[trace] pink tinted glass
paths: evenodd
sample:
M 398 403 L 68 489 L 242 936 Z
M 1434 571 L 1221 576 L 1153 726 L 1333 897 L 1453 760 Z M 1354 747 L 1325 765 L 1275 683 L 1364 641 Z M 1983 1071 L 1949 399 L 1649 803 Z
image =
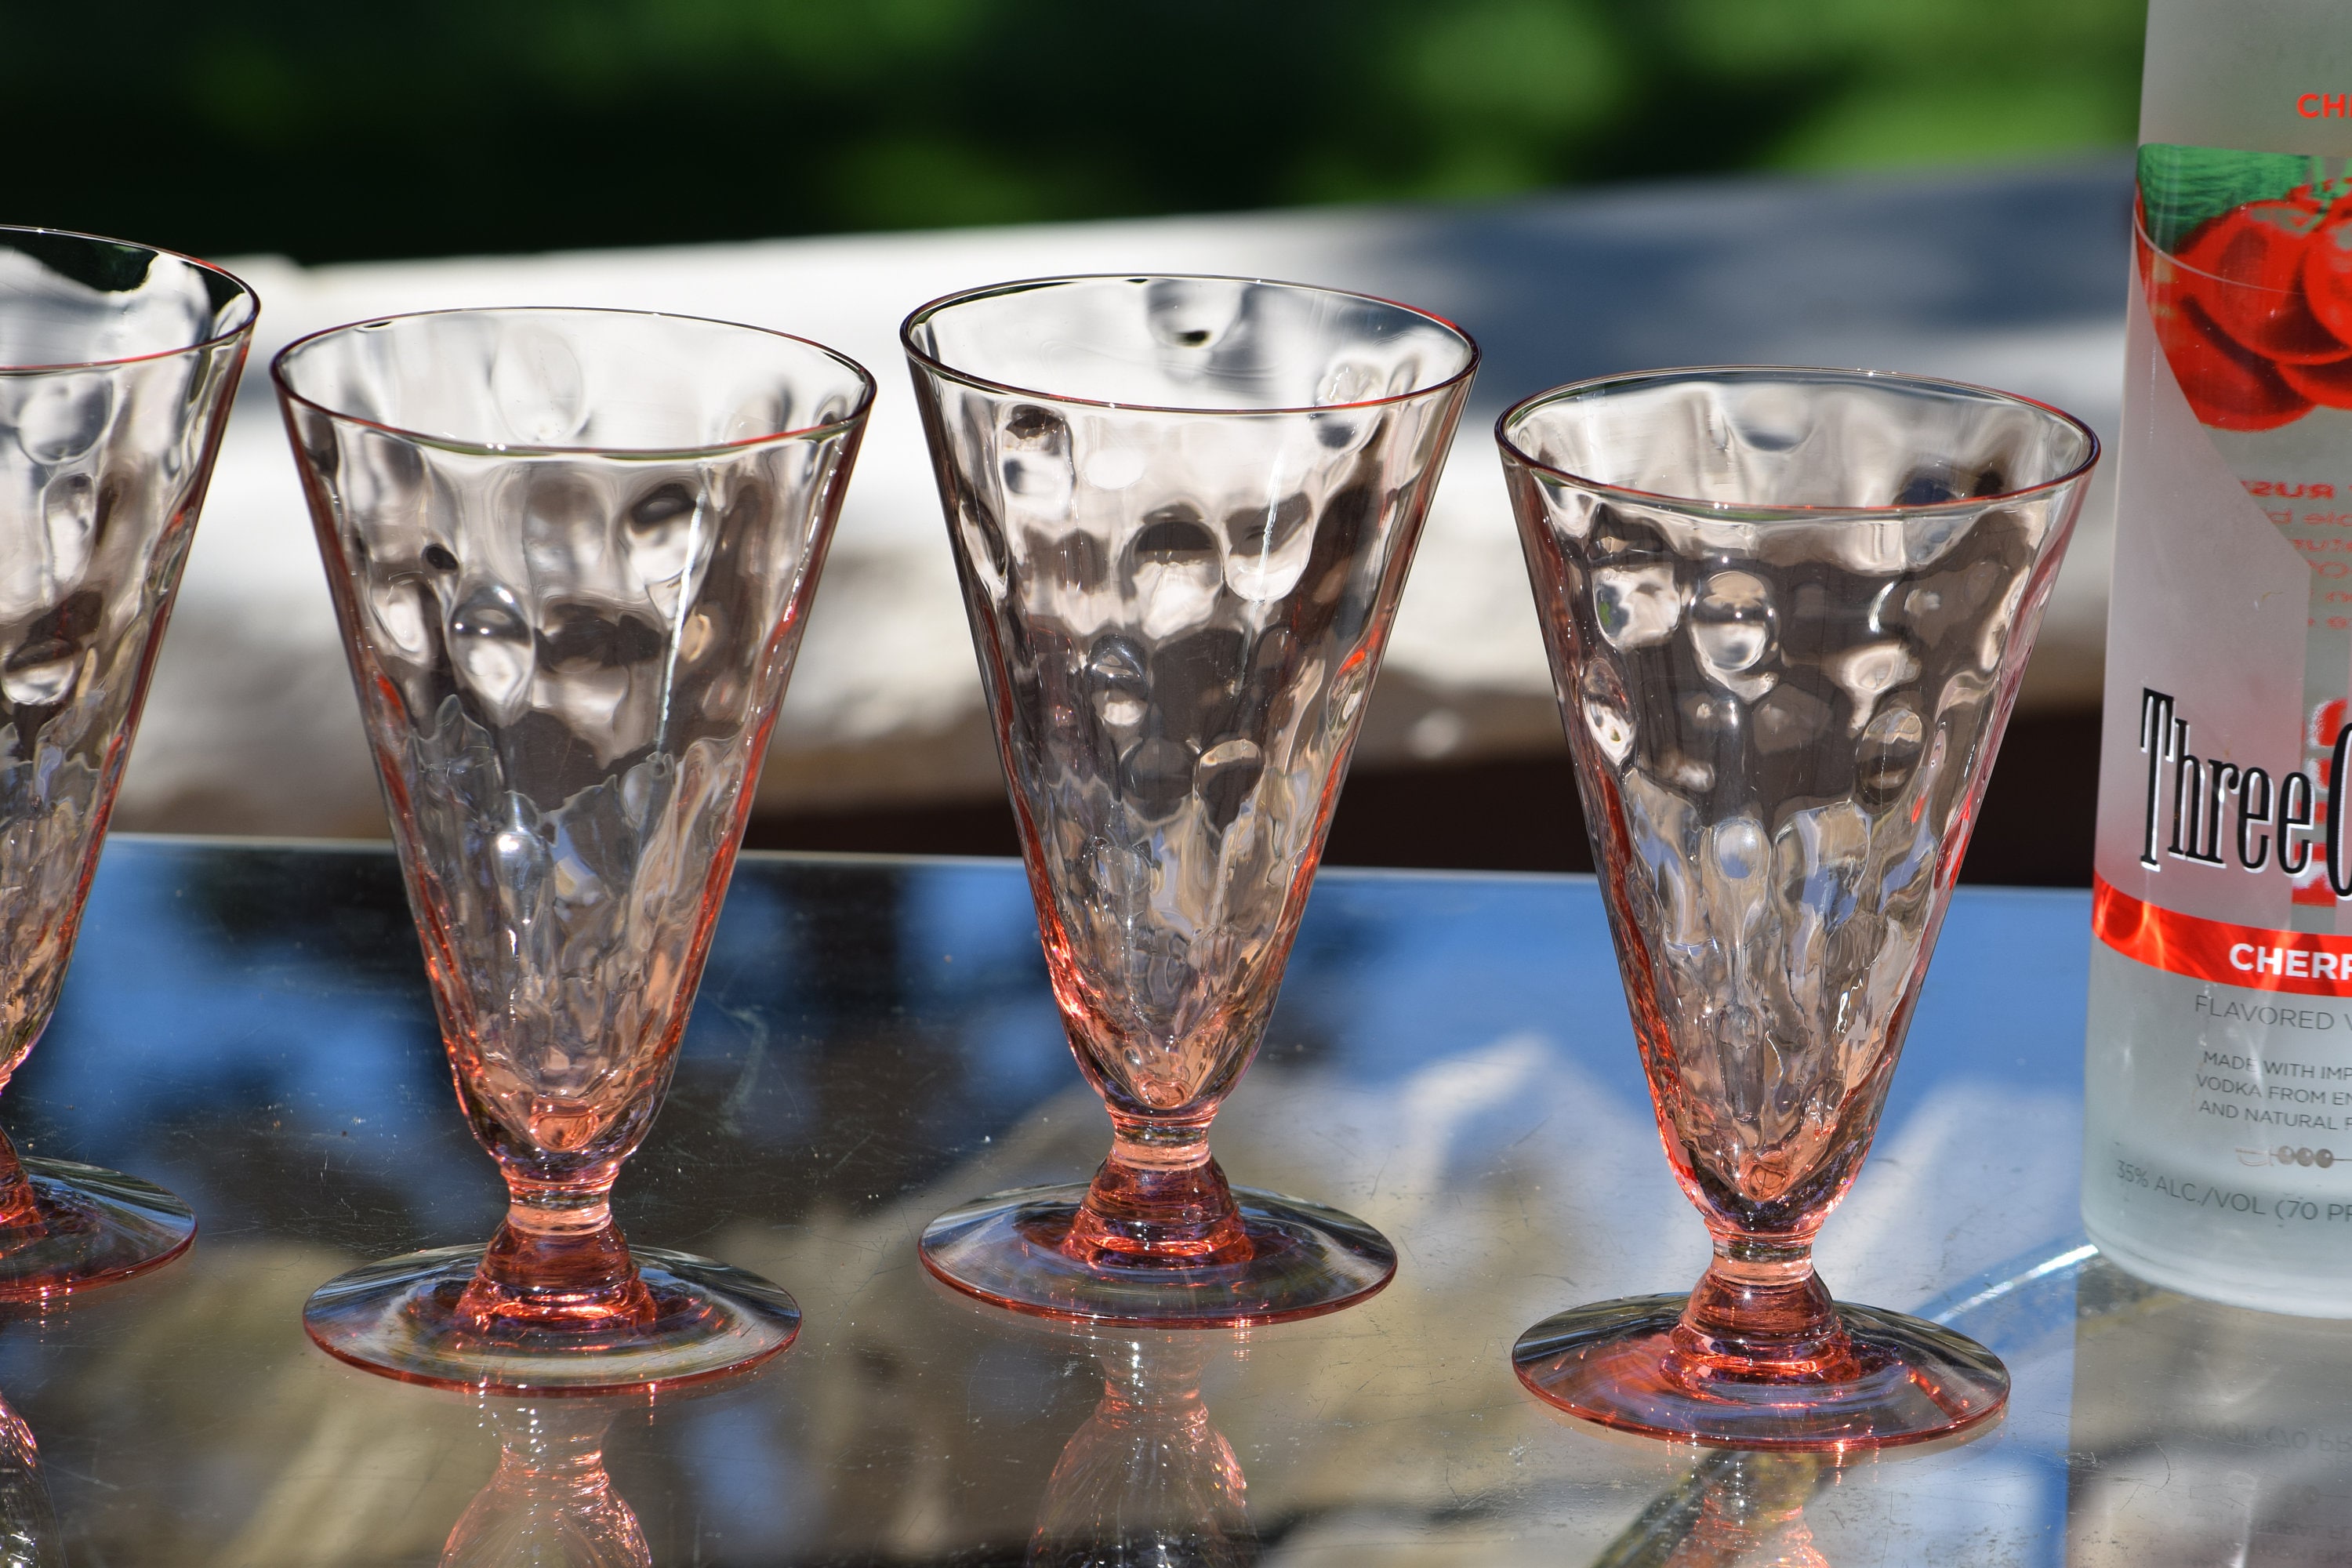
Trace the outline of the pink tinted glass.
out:
M 927 1267 L 959 1289 L 1033 1314 L 1174 1326 L 1267 1321 L 1328 1311 L 1378 1290 L 1394 1271 L 1393 1249 L 1363 1222 L 1318 1204 L 1231 1185 L 1209 1152 L 1209 1126 L 1261 1043 L 1417 537 L 1475 367 L 1475 346 L 1445 321 L 1383 300 L 1299 286 L 1215 278 L 1119 277 L 1045 280 L 977 290 L 924 307 L 903 330 L 1065 1027 L 1079 1068 L 1108 1108 L 1112 1148 L 1092 1181 L 982 1198 L 932 1222 L 920 1244 Z
M 1739 368 L 1650 373 L 1558 389 L 1507 411 L 1497 428 L 1657 1122 L 1674 1173 L 1714 1237 L 1715 1260 L 1693 1292 L 1579 1307 L 1528 1331 L 1515 1354 L 1527 1386 L 1571 1413 L 1631 1431 L 1737 1447 L 1832 1449 L 1919 1441 L 1984 1422 L 2007 1400 L 2008 1374 L 1990 1352 L 1951 1331 L 1894 1312 L 1833 1302 L 1811 1266 L 1812 1240 L 1868 1152 L 1969 832 L 2098 447 L 2087 428 L 2051 408 L 1969 386 L 1858 372 Z
M 797 1331 L 798 1309 L 772 1284 L 709 1260 L 625 1244 L 607 1196 L 662 1100 L 873 389 L 862 369 L 814 343 L 727 323 L 610 310 L 439 312 L 341 328 L 294 344 L 274 366 L 382 780 L 463 1112 L 507 1181 L 509 1214 L 489 1245 L 441 1248 L 363 1267 L 320 1288 L 305 1314 L 313 1340 L 345 1360 L 413 1381 L 517 1392 L 661 1385 L 713 1376 L 779 1352 Z
M 47 1026 L 68 966 L 110 813 L 258 310 L 253 291 L 219 268 L 146 247 L 51 231 L 0 228 L 0 1084 L 14 1075 Z M 62 1161 L 19 1158 L 0 1138 L 0 1300 L 42 1299 L 134 1274 L 176 1256 L 192 1243 L 196 1221 L 184 1204 L 144 1180 Z

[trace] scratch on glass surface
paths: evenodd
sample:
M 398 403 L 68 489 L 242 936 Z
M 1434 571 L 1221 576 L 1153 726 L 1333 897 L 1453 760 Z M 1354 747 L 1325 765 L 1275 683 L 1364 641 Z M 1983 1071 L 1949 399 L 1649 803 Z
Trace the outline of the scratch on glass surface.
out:
M 741 1114 L 749 1105 L 767 1054 L 769 1037 L 768 1025 L 757 1007 L 733 1007 L 721 1005 L 719 1011 L 742 1027 L 749 1040 L 743 1068 L 719 1105 L 718 1126 L 729 1136 L 740 1135 L 742 1129 Z

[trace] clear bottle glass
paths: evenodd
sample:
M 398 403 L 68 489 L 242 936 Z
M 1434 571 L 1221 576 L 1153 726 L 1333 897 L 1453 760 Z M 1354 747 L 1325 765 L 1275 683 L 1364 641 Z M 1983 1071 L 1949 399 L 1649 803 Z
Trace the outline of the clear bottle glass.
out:
M 2153 0 L 2149 16 L 2105 700 L 2086 1070 L 2085 1226 L 2111 1258 L 2156 1282 L 2250 1308 L 2352 1317 L 2352 795 L 2330 789 L 2352 753 L 2346 698 L 2352 682 L 2352 34 L 2330 0 Z

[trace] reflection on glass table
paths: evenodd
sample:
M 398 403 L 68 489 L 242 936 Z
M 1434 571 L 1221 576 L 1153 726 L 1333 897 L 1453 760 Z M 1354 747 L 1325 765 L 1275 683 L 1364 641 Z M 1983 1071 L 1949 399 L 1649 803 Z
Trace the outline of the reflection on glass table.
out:
M 1029 1568 L 1153 1568 L 1177 1564 L 1198 1568 L 1249 1568 L 1260 1552 L 1247 1517 L 1245 1478 L 1230 1443 L 1214 1426 L 1199 1390 L 1205 1369 L 1234 1352 L 1236 1337 L 1216 1332 L 1119 1334 L 1097 1332 L 1078 1342 L 1091 1349 L 1101 1369 L 1104 1388 L 1097 1407 L 1070 1437 L 1048 1479 L 1026 1559 Z
M 1839 1468 L 1834 1458 L 1822 1454 L 1719 1449 L 1702 1459 L 1684 1484 L 1659 1497 L 1595 1563 L 1595 1568 L 1725 1568 L 1738 1563 L 1771 1563 L 1774 1568 L 1827 1568 L 1828 1562 L 1816 1548 L 1803 1515 L 1806 1503 L 1820 1488 L 1834 1481 Z
M 63 1562 L 55 1511 L 41 1469 L 37 1443 L 28 1425 L 4 1400 L 0 1400 L 0 1568 L 61 1568 Z
M 499 1434 L 501 1448 L 497 1469 L 456 1524 L 441 1555 L 441 1568 L 646 1568 L 653 1562 L 637 1518 L 614 1489 L 604 1458 L 603 1441 L 622 1405 L 614 1400 L 583 1398 L 525 1402 L 485 1400 L 486 1419 Z
M 2068 1528 L 2068 1561 L 2090 1568 L 2175 1561 L 2277 1565 L 2339 1564 L 2352 1560 L 2352 1321 L 2284 1317 L 2195 1300 L 2146 1284 L 2102 1259 L 2086 1263 L 2078 1280 L 2071 1442 L 2074 1468 Z
M 1045 1180 L 1100 1154 L 1101 1102 L 1073 1079 L 1017 865 L 747 857 L 739 866 L 668 1103 L 614 1198 L 629 1237 L 792 1281 L 807 1320 L 794 1346 L 747 1381 L 616 1406 L 595 1448 L 654 1564 L 1015 1564 L 1084 1531 L 1135 1479 L 1148 1500 L 1118 1539 L 1280 1568 L 1696 1563 L 1763 1563 L 1798 1539 L 1829 1563 L 2304 1563 L 2276 1523 L 2352 1519 L 2352 1481 L 2333 1454 L 2330 1329 L 2108 1289 L 2075 1237 L 2085 898 L 1959 889 L 1873 1154 L 1822 1244 L 1822 1265 L 1858 1296 L 1947 1321 L 2000 1353 L 2016 1380 L 2007 1416 L 1975 1440 L 1817 1472 L 1728 1476 L 1690 1449 L 1603 1436 L 1552 1414 L 1517 1384 L 1507 1355 L 1518 1328 L 1561 1301 L 1670 1289 L 1696 1275 L 1710 1247 L 1661 1159 L 1596 889 L 1581 879 L 1327 872 L 1318 879 L 1251 1089 L 1218 1122 L 1223 1148 L 1272 1184 L 1328 1196 L 1397 1242 L 1399 1276 L 1379 1298 L 1335 1317 L 1200 1338 L 1198 1370 L 1150 1357 L 1138 1387 L 1104 1348 L 971 1301 L 928 1279 L 913 1251 L 922 1225 L 959 1195 Z M 118 838 L 108 847 L 57 1021 L 6 1128 L 27 1150 L 150 1173 L 197 1207 L 201 1240 L 166 1269 L 0 1327 L 0 1392 L 35 1434 L 63 1560 L 113 1567 L 436 1564 L 509 1450 L 479 1402 L 347 1369 L 307 1343 L 299 1314 L 312 1285 L 359 1260 L 485 1234 L 505 1196 L 463 1129 L 391 855 Z M 1208 1500 L 1213 1532 L 1183 1524 L 1181 1499 Z

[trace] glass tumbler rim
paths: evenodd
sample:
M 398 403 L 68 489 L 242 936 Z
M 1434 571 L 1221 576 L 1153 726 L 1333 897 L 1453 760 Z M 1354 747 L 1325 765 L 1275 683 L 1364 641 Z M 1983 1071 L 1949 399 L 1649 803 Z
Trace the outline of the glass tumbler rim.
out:
M 112 368 L 155 362 L 216 350 L 253 332 L 259 318 L 261 302 L 258 291 L 245 279 L 219 264 L 163 247 L 90 232 L 35 225 L 0 225 L 0 239 L 17 235 L 36 235 L 145 252 L 150 258 L 178 260 L 229 283 L 247 305 L 241 321 L 192 342 L 177 346 L 98 359 L 19 363 L 0 363 L 0 376 L 40 374 Z
M 1868 368 L 1739 363 L 1681 366 L 1609 374 L 1553 386 L 1516 402 L 1496 417 L 1494 437 L 1508 461 L 1581 489 L 1637 505 L 1740 521 L 1871 521 L 1982 510 L 2054 492 L 2081 480 L 2095 468 L 2104 451 L 2097 434 L 2080 417 L 2039 399 L 1955 378 Z M 1543 406 L 1614 392 L 1706 378 L 1758 381 L 1819 382 L 1959 394 L 2036 411 L 2075 431 L 2085 442 L 2081 460 L 2052 478 L 1988 494 L 1908 504 L 1836 506 L 1717 500 L 1652 491 L 1603 480 L 1537 458 L 1513 438 L 1514 426 Z
M 876 379 L 866 367 L 844 353 L 809 337 L 748 323 L 677 312 L 595 306 L 516 305 L 457 307 L 391 313 L 329 326 L 297 338 L 270 358 L 270 379 L 282 398 L 333 420 L 441 450 L 500 458 L 597 458 L 622 460 L 673 460 L 744 452 L 760 447 L 813 438 L 856 426 L 871 411 L 878 391 Z M 777 339 L 813 350 L 849 371 L 859 385 L 859 395 L 851 406 L 835 419 L 727 441 L 665 447 L 571 446 L 477 441 L 401 426 L 338 408 L 295 389 L 287 372 L 289 361 L 299 352 L 330 338 L 416 321 L 446 317 L 510 315 L 619 317 L 709 326 Z
M 1436 312 L 1374 293 L 1265 277 L 1228 274 L 1134 270 L 1036 276 L 966 288 L 932 299 L 909 312 L 900 324 L 899 342 L 908 359 L 935 375 L 989 394 L 1021 397 L 1043 403 L 1138 414 L 1216 417 L 1293 416 L 1393 406 L 1441 395 L 1472 379 L 1480 367 L 1484 352 L 1475 338 L 1459 324 Z M 914 335 L 919 327 L 951 307 L 1045 288 L 1101 281 L 1241 283 L 1375 303 L 1423 319 L 1457 338 L 1467 350 L 1465 361 L 1454 373 L 1420 387 L 1343 403 L 1287 405 L 1180 405 L 1131 403 L 1052 391 L 1004 382 L 951 365 L 917 344 Z

